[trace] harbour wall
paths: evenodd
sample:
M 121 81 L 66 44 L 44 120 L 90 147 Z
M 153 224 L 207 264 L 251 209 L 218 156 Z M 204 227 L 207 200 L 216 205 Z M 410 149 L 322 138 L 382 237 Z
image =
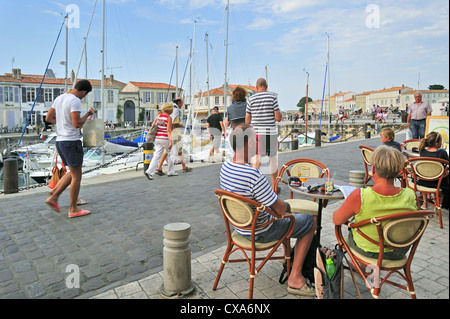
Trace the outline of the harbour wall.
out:
M 328 142 L 330 137 L 340 136 L 338 140 L 339 141 L 355 139 L 360 139 L 366 136 L 366 123 L 358 122 L 360 123 L 330 123 L 330 135 L 328 131 L 328 123 L 322 121 L 322 126 L 316 121 L 307 124 L 307 129 L 309 134 L 308 137 L 314 136 L 315 131 L 321 129 L 321 142 Z M 304 136 L 306 132 L 306 127 L 305 123 L 291 123 L 289 124 L 279 124 L 278 127 L 279 135 L 282 139 L 294 133 L 300 136 Z M 368 121 L 371 136 L 379 133 L 383 127 L 390 127 L 396 132 L 406 129 L 406 123 L 402 123 L 399 121 L 387 123 L 377 124 Z

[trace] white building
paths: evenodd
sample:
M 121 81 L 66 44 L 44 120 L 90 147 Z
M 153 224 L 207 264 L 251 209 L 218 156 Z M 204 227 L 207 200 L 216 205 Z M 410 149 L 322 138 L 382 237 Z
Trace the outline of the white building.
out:
M 36 126 L 43 126 L 44 118 L 55 99 L 65 91 L 65 79 L 46 76 L 40 90 L 39 90 L 43 75 L 34 75 L 22 74 L 20 69 L 14 69 L 12 73 L 7 73 L 0 76 L 0 126 L 11 128 L 17 126 L 23 127 L 30 117 L 29 125 Z M 105 105 L 105 121 L 116 123 L 116 119 L 117 107 L 119 103 L 120 82 L 116 81 L 112 77 L 105 79 L 105 95 L 104 99 Z M 82 100 L 82 109 L 87 111 L 90 107 L 94 107 L 98 116 L 102 118 L 101 101 L 101 80 L 88 80 L 92 83 L 93 91 L 87 97 Z M 68 89 L 72 89 L 72 81 L 68 78 Z M 53 72 L 48 73 L 50 76 Z
M 212 89 L 208 92 L 203 92 L 195 95 L 194 100 L 194 113 L 198 114 L 198 118 L 202 119 L 207 118 L 208 114 L 208 104 L 210 109 L 210 113 L 212 113 L 212 109 L 217 106 L 219 109 L 219 113 L 224 113 L 225 111 L 224 105 L 227 107 L 232 104 L 232 95 L 234 90 L 239 86 L 248 92 L 247 98 L 253 94 L 257 91 L 256 87 L 248 85 L 236 85 L 228 84 L 227 87 L 226 100 L 224 104 L 224 86 L 217 88 Z M 209 99 L 209 105 L 208 102 L 208 97 Z
M 163 83 L 139 82 L 130 82 L 120 91 L 120 104 L 124 106 L 123 119 L 126 122 L 137 122 L 138 120 L 139 112 L 143 111 L 145 112 L 144 121 L 153 121 L 161 110 L 163 104 L 167 102 L 172 102 L 176 97 L 176 87 Z M 182 96 L 182 91 L 178 94 Z

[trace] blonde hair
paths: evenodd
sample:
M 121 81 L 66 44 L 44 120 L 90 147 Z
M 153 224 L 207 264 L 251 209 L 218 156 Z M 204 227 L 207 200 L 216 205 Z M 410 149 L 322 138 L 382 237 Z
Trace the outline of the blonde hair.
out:
M 165 103 L 162 107 L 162 112 L 167 113 L 173 111 L 173 103 L 169 102 L 167 103 Z
M 380 145 L 382 146 L 377 147 L 372 155 L 371 160 L 373 166 L 378 176 L 387 179 L 392 179 L 398 176 L 402 169 L 403 169 L 404 163 L 403 155 L 397 149 L 384 145 Z
M 388 138 L 389 141 L 393 141 L 395 138 L 395 134 L 392 128 L 388 127 L 384 127 L 380 132 L 380 136 L 381 135 L 384 137 Z

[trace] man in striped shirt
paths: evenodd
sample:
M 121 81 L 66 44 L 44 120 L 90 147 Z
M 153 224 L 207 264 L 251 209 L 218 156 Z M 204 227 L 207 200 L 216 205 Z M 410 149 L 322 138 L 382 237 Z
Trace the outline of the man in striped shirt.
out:
M 277 97 L 275 94 L 267 91 L 268 86 L 266 80 L 262 78 L 258 79 L 256 86 L 258 92 L 254 94 L 248 99 L 246 111 L 246 116 L 245 123 L 250 124 L 254 127 L 256 133 L 257 145 L 256 157 L 253 163 L 253 167 L 260 169 L 261 165 L 261 156 L 266 154 L 269 158 L 270 172 L 273 183 L 278 173 L 278 160 L 277 156 L 278 150 L 278 130 L 275 122 L 281 121 L 282 117 L 279 107 Z
M 223 163 L 220 174 L 220 184 L 221 188 L 252 199 L 259 203 L 269 207 L 280 215 L 289 210 L 289 206 L 276 195 L 266 177 L 256 168 L 249 165 L 249 160 L 256 151 L 256 137 L 255 131 L 250 124 L 239 124 L 230 135 L 230 143 L 235 155 L 232 160 L 228 160 Z M 306 280 L 302 274 L 303 263 L 312 240 L 316 226 L 313 216 L 306 214 L 294 214 L 295 220 L 295 227 L 291 238 L 297 238 L 295 246 L 295 257 L 292 267 L 292 271 L 288 280 L 288 292 L 295 294 L 309 296 L 314 296 L 315 291 L 306 284 Z M 263 243 L 279 240 L 285 234 L 289 226 L 290 219 L 278 219 L 264 228 L 258 229 L 255 233 L 255 241 Z M 257 226 L 265 223 L 274 219 L 275 217 L 264 211 L 259 214 L 257 222 Z M 250 240 L 251 238 L 251 231 L 246 229 L 235 227 L 236 232 Z

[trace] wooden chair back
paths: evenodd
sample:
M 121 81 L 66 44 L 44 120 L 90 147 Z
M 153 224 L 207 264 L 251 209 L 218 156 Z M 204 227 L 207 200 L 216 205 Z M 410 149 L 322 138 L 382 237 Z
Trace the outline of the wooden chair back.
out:
M 421 238 L 431 218 L 434 218 L 434 212 L 424 210 L 398 213 L 369 219 L 356 223 L 347 222 L 345 225 L 356 231 L 364 238 L 379 247 L 378 255 L 378 259 L 366 257 L 358 253 L 350 247 L 342 232 L 342 225 L 336 225 L 335 230 L 337 239 L 340 249 L 347 253 L 352 261 L 350 270 L 355 269 L 364 279 L 374 298 L 378 298 L 382 285 L 385 283 L 401 288 L 410 292 L 413 299 L 416 299 L 412 278 L 410 273 L 412 260 Z M 404 248 L 411 247 L 409 251 L 402 260 L 387 260 L 383 258 L 386 249 L 393 250 L 406 249 Z M 378 236 L 377 240 L 364 235 L 364 227 L 372 224 L 376 225 Z M 396 273 L 407 282 L 407 286 L 392 281 L 387 279 L 394 273 Z M 368 279 L 373 278 L 374 274 L 366 272 L 367 268 L 376 269 L 377 284 L 372 284 Z M 361 296 L 355 280 L 352 273 L 352 277 L 359 295 Z M 380 271 L 386 271 L 388 272 L 382 279 Z M 405 275 L 401 274 L 398 270 L 403 270 Z

